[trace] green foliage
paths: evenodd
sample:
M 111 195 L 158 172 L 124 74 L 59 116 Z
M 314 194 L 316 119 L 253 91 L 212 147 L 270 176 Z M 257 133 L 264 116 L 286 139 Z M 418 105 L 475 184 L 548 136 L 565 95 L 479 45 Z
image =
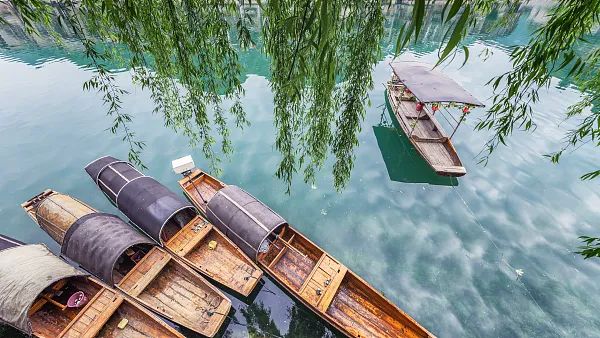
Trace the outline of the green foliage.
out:
M 249 337 L 254 338 L 259 338 L 282 337 L 280 332 L 275 323 L 271 318 L 271 312 L 261 302 L 249 304 L 249 306 L 240 310 L 246 320 L 248 333 Z
M 130 125 L 132 117 L 121 110 L 122 96 L 127 93 L 119 88 L 105 63 L 118 61 L 131 71 L 134 81 L 150 92 L 155 104 L 155 112 L 163 115 L 165 125 L 187 136 L 191 145 L 201 147 L 213 170 L 217 170 L 219 160 L 214 151 L 215 133 L 221 136 L 221 151 L 226 154 L 233 151 L 229 140 L 228 118 L 232 118 L 238 128 L 248 123 L 239 100 L 243 92 L 240 81 L 239 49 L 254 47 L 249 28 L 250 17 L 245 14 L 244 1 L 189 0 L 83 1 L 62 0 L 50 3 L 38 0 L 11 0 L 29 33 L 35 34 L 37 25 L 50 26 L 54 18 L 71 29 L 82 42 L 95 73 L 83 88 L 99 91 L 113 121 L 110 131 L 121 133 L 130 147 L 130 159 L 140 165 L 143 141 L 138 140 Z M 288 191 L 294 173 L 301 170 L 306 182 L 314 181 L 316 171 L 321 169 L 328 154 L 333 153 L 335 160 L 333 167 L 334 185 L 341 189 L 350 177 L 358 134 L 368 101 L 367 92 L 372 86 L 371 70 L 380 57 L 379 42 L 383 33 L 382 5 L 392 5 L 391 1 L 364 0 L 355 2 L 316 0 L 277 0 L 258 3 L 262 10 L 264 51 L 271 59 L 271 83 L 275 98 L 274 120 L 277 130 L 274 143 L 283 156 L 275 174 L 288 183 Z M 599 22 L 600 0 L 562 0 L 557 2 L 546 23 L 541 26 L 527 46 L 518 47 L 510 54 L 515 69 L 489 81 L 495 92 L 492 106 L 476 128 L 494 130 L 483 161 L 517 129 L 535 130 L 533 105 L 539 100 L 539 90 L 549 85 L 552 74 L 563 71 L 585 92 L 582 100 L 569 108 L 565 118 L 576 118 L 579 126 L 566 134 L 565 147 L 547 156 L 556 163 L 566 149 L 590 142 L 600 145 L 600 114 L 596 108 L 600 87 L 598 72 L 600 50 L 588 47 L 579 52 L 575 47 L 589 44 L 584 38 Z M 503 13 L 496 25 L 505 25 L 515 20 L 521 0 L 446 0 L 441 14 L 432 0 L 414 0 L 412 18 L 397 32 L 396 56 L 412 42 L 418 41 L 428 15 L 441 15 L 445 35 L 440 43 L 438 64 L 462 54 L 466 63 L 470 52 L 463 38 L 489 14 Z M 599 170 L 581 176 L 586 180 L 600 176 Z M 224 107 L 224 101 L 233 103 Z
M 584 94 L 581 101 L 571 106 L 566 113 L 566 118 L 581 117 L 577 128 L 567 133 L 565 146 L 555 153 L 548 155 L 552 162 L 557 163 L 565 149 L 587 142 L 594 142 L 596 146 L 600 145 L 600 113 L 597 108 L 592 110 L 597 102 L 600 91 L 600 77 L 598 73 L 600 50 L 596 48 L 586 48 L 590 51 L 582 55 L 576 52 L 575 48 L 582 44 L 590 44 L 584 39 L 600 22 L 600 1 L 574 1 L 562 0 L 555 5 L 549 16 L 550 20 L 539 28 L 528 45 L 515 48 L 511 54 L 514 69 L 489 81 L 496 93 L 492 105 L 484 119 L 477 124 L 478 129 L 494 129 L 494 136 L 487 144 L 488 156 L 500 144 L 506 144 L 507 137 L 516 129 L 533 130 L 535 126 L 533 105 L 539 100 L 539 90 L 548 87 L 553 74 L 563 70 L 568 70 L 568 76 L 578 85 Z M 600 171 L 595 171 L 582 176 L 583 179 L 591 179 L 600 175 Z
M 383 17 L 379 1 L 367 1 L 346 3 L 339 1 L 315 0 L 294 1 L 286 0 L 275 0 L 263 4 L 263 13 L 268 19 L 263 27 L 264 50 L 271 58 L 271 84 L 275 97 L 275 124 L 278 129 L 275 145 L 283 156 L 275 175 L 288 182 L 288 190 L 294 172 L 302 168 L 306 182 L 314 180 L 315 171 L 321 169 L 330 147 L 336 158 L 333 170 L 336 188 L 343 187 L 349 178 L 353 160 L 353 149 L 358 143 L 357 134 L 360 129 L 360 123 L 364 117 L 368 90 L 373 87 L 371 72 L 380 55 L 379 43 L 383 32 Z
M 131 70 L 134 80 L 144 88 L 150 91 L 155 104 L 154 112 L 163 114 L 165 125 L 187 136 L 192 146 L 201 144 L 204 155 L 209 161 L 214 172 L 218 167 L 219 158 L 214 153 L 213 146 L 216 142 L 211 132 L 213 125 L 222 138 L 221 149 L 226 155 L 232 151 L 226 117 L 222 104 L 224 99 L 233 101 L 228 113 L 235 119 L 235 125 L 240 128 L 247 124 L 245 113 L 239 101 L 243 91 L 239 77 L 241 66 L 238 61 L 237 51 L 231 42 L 230 33 L 234 30 L 242 47 L 252 46 L 247 25 L 248 19 L 238 8 L 242 5 L 235 2 L 192 0 L 95 1 L 85 0 L 76 3 L 70 0 L 56 1 L 53 6 L 37 1 L 13 1 L 14 6 L 22 16 L 28 31 L 36 32 L 36 23 L 49 23 L 56 15 L 58 22 L 70 28 L 80 40 L 95 72 L 94 77 L 84 84 L 84 89 L 99 91 L 107 108 L 107 114 L 113 116 L 112 132 L 121 132 L 130 146 L 129 159 L 143 167 L 140 155 L 145 143 L 135 138 L 135 134 L 129 126 L 132 119 L 130 115 L 122 112 L 122 96 L 127 93 L 116 85 L 114 76 L 102 63 L 107 60 L 120 61 L 123 67 Z M 236 18 L 235 22 L 226 21 L 232 17 Z
M 586 259 L 593 257 L 600 257 L 600 238 L 585 236 L 580 236 L 580 238 L 585 245 L 579 247 L 579 251 L 575 252 L 581 255 Z

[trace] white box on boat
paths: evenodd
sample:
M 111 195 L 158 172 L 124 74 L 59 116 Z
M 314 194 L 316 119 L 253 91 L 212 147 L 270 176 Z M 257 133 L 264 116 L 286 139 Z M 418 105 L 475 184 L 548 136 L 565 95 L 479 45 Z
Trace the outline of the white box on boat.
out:
M 183 172 L 189 171 L 195 168 L 195 165 L 193 159 L 191 155 L 188 155 L 183 157 L 176 159 L 172 161 L 172 167 L 175 173 L 180 174 L 185 173 Z

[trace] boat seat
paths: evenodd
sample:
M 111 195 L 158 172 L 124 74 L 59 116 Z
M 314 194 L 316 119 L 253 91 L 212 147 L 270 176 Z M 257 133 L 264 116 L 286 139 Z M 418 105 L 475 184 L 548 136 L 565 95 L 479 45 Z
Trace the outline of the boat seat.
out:
M 64 279 L 59 281 L 52 286 L 49 291 L 41 294 L 41 295 L 31 307 L 29 311 L 30 315 L 35 313 L 41 309 L 48 302 L 56 306 L 62 310 L 65 310 L 68 306 L 53 299 L 54 294 L 63 288 L 66 284 L 66 280 Z
M 432 138 L 423 138 L 416 135 L 412 135 L 411 137 L 417 141 L 419 142 L 432 143 L 444 143 L 448 141 L 448 137 Z
M 415 120 L 413 119 L 424 120 L 430 120 L 429 116 L 426 114 L 422 114 L 419 116 L 405 114 L 406 117 Z

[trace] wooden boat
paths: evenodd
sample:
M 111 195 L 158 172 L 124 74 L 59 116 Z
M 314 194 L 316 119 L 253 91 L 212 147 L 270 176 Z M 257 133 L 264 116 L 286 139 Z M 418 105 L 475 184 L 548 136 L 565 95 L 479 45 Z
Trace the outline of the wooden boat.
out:
M 47 338 L 72 337 L 184 337 L 148 310 L 132 302 L 116 291 L 108 287 L 98 280 L 71 266 L 53 254 L 43 244 L 28 245 L 0 234 L 0 305 L 0 322 L 6 323 L 29 335 Z M 69 298 L 82 292 L 87 300 L 83 300 L 78 307 L 69 302 Z
M 144 306 L 176 323 L 209 337 L 214 336 L 222 325 L 231 307 L 230 300 L 201 276 L 158 246 L 149 238 L 138 232 L 115 215 L 100 213 L 89 206 L 69 196 L 47 189 L 21 205 L 29 216 L 61 246 L 61 254 L 96 276 L 106 283 L 112 285 Z
M 262 270 L 229 239 L 225 235 L 199 214 L 191 204 L 154 179 L 144 175 L 127 162 L 118 160 L 108 155 L 90 163 L 85 169 L 93 180 L 109 199 L 115 205 L 142 231 L 159 243 L 168 251 L 177 256 L 191 268 L 207 277 L 244 296 L 248 296 L 256 286 L 262 275 Z
M 426 329 L 388 300 L 361 278 L 289 225 L 283 218 L 246 192 L 236 186 L 226 185 L 203 171 L 196 169 L 189 175 L 178 182 L 186 194 L 198 208 L 203 211 L 209 220 L 223 231 L 250 256 L 255 258 L 261 268 L 294 296 L 321 317 L 348 336 L 353 337 L 434 337 Z
M 466 171 L 451 141 L 456 131 L 472 107 L 481 107 L 485 106 L 451 79 L 427 65 L 413 62 L 400 62 L 391 64 L 393 71 L 392 79 L 387 83 L 387 98 L 402 129 L 418 152 L 433 169 L 439 175 L 459 177 L 465 175 Z M 456 123 L 450 137 L 445 133 L 442 127 L 435 117 L 436 113 L 443 116 L 450 122 L 440 109 L 444 106 L 462 106 L 462 113 L 458 121 L 449 115 Z

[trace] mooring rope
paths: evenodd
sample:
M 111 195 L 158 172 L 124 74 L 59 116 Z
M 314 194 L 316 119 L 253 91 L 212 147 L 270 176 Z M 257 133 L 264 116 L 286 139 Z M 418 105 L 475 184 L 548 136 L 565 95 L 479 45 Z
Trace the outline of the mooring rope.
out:
M 511 265 L 505 257 L 503 252 L 495 242 L 488 231 L 478 219 L 475 214 L 470 207 L 457 188 L 453 187 L 454 191 L 463 203 L 470 214 L 474 221 L 481 229 L 486 235 L 486 236 L 500 255 L 499 263 L 505 264 L 508 268 L 517 273 L 516 281 L 520 283 L 528 296 L 542 313 L 546 315 L 553 328 L 557 333 L 560 332 L 563 336 L 567 336 L 563 329 L 559 329 L 556 325 L 552 319 L 551 315 L 544 310 L 535 299 L 530 291 L 522 280 L 521 275 L 517 274 L 518 269 Z

